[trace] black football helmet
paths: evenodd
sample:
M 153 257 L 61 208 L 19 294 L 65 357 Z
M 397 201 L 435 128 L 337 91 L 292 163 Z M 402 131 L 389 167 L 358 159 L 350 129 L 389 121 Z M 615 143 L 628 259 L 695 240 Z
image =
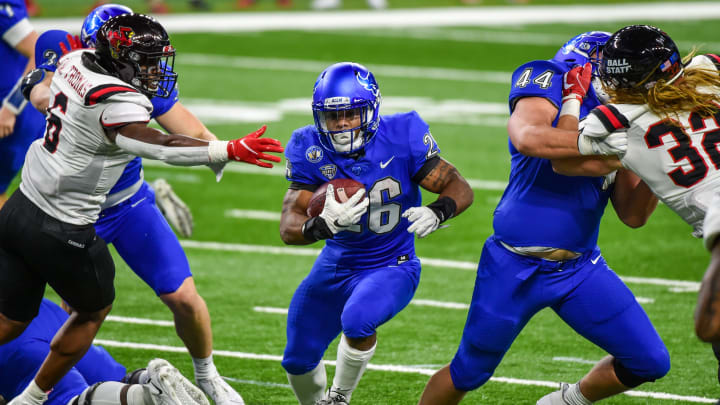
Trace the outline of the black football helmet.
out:
M 133 86 L 150 98 L 156 96 L 165 98 L 170 96 L 176 84 L 177 74 L 173 71 L 175 51 L 164 28 L 154 18 L 140 14 L 125 14 L 108 19 L 101 27 L 97 33 L 96 46 L 96 53 L 101 63 L 110 73 Z
M 627 89 L 641 86 L 647 89 L 651 87 L 659 80 L 663 79 L 670 83 L 680 76 L 684 68 L 676 45 L 666 33 L 655 27 L 647 25 L 632 25 L 623 28 L 613 34 L 603 48 L 599 71 L 600 76 L 604 83 L 612 88 L 619 89 Z

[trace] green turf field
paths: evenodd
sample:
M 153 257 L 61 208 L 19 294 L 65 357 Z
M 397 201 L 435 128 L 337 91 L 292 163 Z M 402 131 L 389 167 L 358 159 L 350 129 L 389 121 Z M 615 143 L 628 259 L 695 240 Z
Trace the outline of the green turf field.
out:
M 374 71 L 385 100 L 380 112 L 416 109 L 427 119 L 445 157 L 475 186 L 475 203 L 450 225 L 416 244 L 420 257 L 450 260 L 446 265 L 425 266 L 416 299 L 469 304 L 474 281 L 474 270 L 485 238 L 491 234 L 492 213 L 509 174 L 505 108 L 511 71 L 524 61 L 550 58 L 567 38 L 588 29 L 615 30 L 624 23 L 605 23 L 592 26 L 559 24 L 480 28 L 436 28 L 363 32 L 286 32 L 170 35 L 178 51 L 176 69 L 180 74 L 181 100 L 197 112 L 221 139 L 236 138 L 268 123 L 268 135 L 286 142 L 294 128 L 312 123 L 309 100 L 315 78 L 324 65 L 343 60 L 359 61 Z M 287 308 L 295 288 L 312 266 L 313 257 L 290 250 L 273 250 L 268 247 L 282 247 L 277 220 L 239 218 L 249 210 L 279 213 L 287 184 L 280 169 L 260 173 L 235 164 L 217 185 L 210 171 L 147 164 L 146 179 L 166 178 L 193 210 L 196 230 L 186 249 L 198 288 L 210 307 L 215 338 L 216 362 L 222 375 L 242 394 L 248 404 L 296 404 L 279 361 L 285 342 L 285 314 L 254 311 L 255 307 Z M 627 284 L 639 298 L 666 343 L 672 358 L 672 371 L 660 381 L 639 387 L 637 391 L 699 397 L 693 402 L 706 403 L 718 398 L 717 364 L 709 347 L 694 337 L 692 317 L 697 293 L 692 286 L 651 284 L 645 278 L 699 282 L 709 258 L 700 241 L 690 237 L 690 227 L 661 205 L 646 226 L 633 230 L 620 223 L 610 207 L 602 224 L 599 243 L 606 259 L 619 275 L 634 278 Z M 411 305 L 378 331 L 379 344 L 374 358 L 353 397 L 353 404 L 415 404 L 429 376 L 422 370 L 434 370 L 451 360 L 458 345 L 467 310 Z M 513 345 L 494 376 L 503 377 L 466 396 L 465 404 L 530 404 L 554 388 L 520 384 L 516 380 L 576 382 L 605 353 L 577 335 L 547 309 L 534 318 Z M 117 342 L 183 347 L 172 327 L 107 321 L 98 335 L 116 358 L 130 368 L 141 367 L 154 357 L 165 357 L 191 378 L 192 368 L 188 355 L 166 348 L 112 347 Z M 117 258 L 117 298 L 111 315 L 171 321 L 170 313 L 148 288 Z M 657 23 L 678 41 L 684 54 L 694 44 L 704 44 L 704 51 L 720 51 L 718 21 Z M 685 401 L 619 395 L 604 404 L 693 403 Z M 324 359 L 334 361 L 336 342 L 329 349 Z M 388 371 L 387 365 L 403 366 L 400 371 Z M 305 248 L 320 249 L 321 242 Z M 329 381 L 335 368 L 328 366 Z

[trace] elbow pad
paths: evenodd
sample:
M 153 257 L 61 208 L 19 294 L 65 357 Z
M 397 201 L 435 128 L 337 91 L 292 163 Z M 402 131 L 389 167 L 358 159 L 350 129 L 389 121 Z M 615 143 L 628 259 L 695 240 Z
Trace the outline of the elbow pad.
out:
M 44 69 L 35 69 L 30 72 L 23 78 L 20 86 L 20 90 L 25 100 L 30 100 L 30 94 L 32 90 L 38 83 L 42 82 L 45 78 L 46 74 Z

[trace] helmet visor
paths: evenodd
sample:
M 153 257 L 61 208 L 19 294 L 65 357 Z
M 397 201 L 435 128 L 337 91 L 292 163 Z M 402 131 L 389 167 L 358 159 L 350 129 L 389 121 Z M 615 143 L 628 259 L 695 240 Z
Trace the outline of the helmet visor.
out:
M 316 125 L 320 133 L 328 137 L 334 148 L 337 152 L 352 152 L 358 150 L 363 146 L 366 129 L 368 122 L 373 118 L 374 110 L 369 103 L 351 108 L 346 106 L 313 108 L 316 121 Z

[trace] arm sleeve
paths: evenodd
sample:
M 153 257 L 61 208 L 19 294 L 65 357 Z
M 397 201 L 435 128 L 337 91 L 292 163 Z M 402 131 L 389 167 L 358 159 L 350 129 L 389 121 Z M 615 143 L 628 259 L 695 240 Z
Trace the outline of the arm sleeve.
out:
M 34 30 L 27 17 L 27 13 L 25 8 L 21 2 L 4 2 L 0 4 L 0 35 L 4 41 L 14 48 L 28 35 Z
M 162 161 L 169 164 L 184 166 L 189 166 L 212 163 L 210 157 L 209 146 L 187 147 L 175 147 L 153 144 L 144 142 L 125 136 L 118 132 L 115 141 L 118 147 L 132 154 L 145 158 Z M 224 143 L 221 141 L 211 141 L 213 142 Z

